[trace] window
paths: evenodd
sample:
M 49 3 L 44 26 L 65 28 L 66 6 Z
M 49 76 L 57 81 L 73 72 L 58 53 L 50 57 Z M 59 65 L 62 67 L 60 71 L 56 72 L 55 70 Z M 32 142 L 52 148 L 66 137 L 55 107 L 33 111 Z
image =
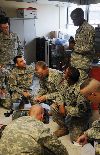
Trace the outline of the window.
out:
M 96 4 L 91 4 L 89 7 L 89 23 L 95 27 L 99 24 L 100 24 L 100 3 Z

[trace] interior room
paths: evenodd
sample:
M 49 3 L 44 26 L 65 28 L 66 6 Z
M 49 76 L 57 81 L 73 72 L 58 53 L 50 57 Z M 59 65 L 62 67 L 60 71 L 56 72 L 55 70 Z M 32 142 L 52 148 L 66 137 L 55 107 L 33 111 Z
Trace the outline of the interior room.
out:
M 100 0 L 0 0 L 0 142 L 0 155 L 31 155 L 76 155 L 100 155 Z

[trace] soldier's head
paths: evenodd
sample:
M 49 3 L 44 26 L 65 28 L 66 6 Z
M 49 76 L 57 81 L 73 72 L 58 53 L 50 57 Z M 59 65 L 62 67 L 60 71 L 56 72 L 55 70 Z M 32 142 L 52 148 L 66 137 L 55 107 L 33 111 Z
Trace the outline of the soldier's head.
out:
M 49 72 L 49 70 L 47 64 L 43 61 L 38 61 L 35 66 L 35 71 L 38 76 L 42 79 L 48 76 Z
M 81 26 L 84 20 L 84 11 L 80 8 L 76 8 L 76 9 L 72 11 L 70 17 L 71 15 L 71 19 L 72 19 L 75 26 Z
M 100 81 L 98 81 L 92 78 L 89 78 L 87 79 L 81 84 L 80 89 L 80 93 L 82 94 L 89 100 L 93 103 L 95 103 L 100 104 Z
M 2 32 L 7 35 L 9 35 L 9 30 L 10 32 L 9 28 L 9 24 L 10 22 L 8 17 L 0 16 L 0 28 L 1 32 Z
M 74 83 L 78 82 L 80 75 L 79 70 L 76 68 L 72 66 L 69 67 L 65 66 L 64 71 L 64 76 L 66 80 L 67 80 L 69 84 L 76 84 Z
M 41 106 L 37 104 L 38 105 L 33 105 L 30 110 L 29 113 L 30 116 L 34 116 L 37 120 L 43 121 L 44 115 L 44 109 L 41 107 L 43 106 Z
M 26 62 L 24 58 L 20 55 L 16 56 L 13 60 L 16 67 L 21 68 L 25 68 L 26 66 Z

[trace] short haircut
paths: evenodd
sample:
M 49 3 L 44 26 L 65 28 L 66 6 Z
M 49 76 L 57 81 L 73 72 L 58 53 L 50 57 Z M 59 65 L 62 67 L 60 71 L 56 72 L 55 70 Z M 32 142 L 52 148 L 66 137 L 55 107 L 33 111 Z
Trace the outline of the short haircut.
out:
M 100 92 L 100 82 L 95 79 L 91 78 L 89 78 L 85 80 L 80 86 L 80 88 L 81 90 L 87 87 L 89 87 L 88 91 L 89 90 L 91 92 L 93 88 L 96 92 Z M 91 87 L 88 86 L 91 84 Z
M 69 71 L 68 78 L 69 82 L 72 82 L 73 84 L 77 82 L 78 82 L 80 75 L 80 73 L 78 69 L 72 66 L 67 67 L 66 65 L 64 69 L 65 71 L 68 67 L 68 73 Z
M 19 56 L 14 57 L 13 61 L 15 65 L 17 63 L 17 59 L 20 58 L 22 58 L 22 55 L 17 55 Z
M 84 19 L 84 12 L 81 8 L 77 8 L 72 11 L 70 16 L 72 17 L 74 14 L 78 17 L 83 17 Z
M 49 66 L 43 61 L 40 61 L 36 62 L 35 68 L 39 67 L 43 69 L 45 69 Z
M 6 24 L 6 23 L 10 24 L 10 20 L 9 17 L 6 17 L 2 15 L 0 15 L 0 24 Z

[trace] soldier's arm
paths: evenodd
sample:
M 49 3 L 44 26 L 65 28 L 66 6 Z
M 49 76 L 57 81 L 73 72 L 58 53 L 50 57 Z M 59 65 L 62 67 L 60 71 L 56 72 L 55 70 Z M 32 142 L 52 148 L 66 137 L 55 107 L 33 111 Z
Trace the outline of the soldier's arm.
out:
M 20 87 L 17 82 L 16 72 L 15 74 L 14 71 L 12 71 L 9 76 L 9 88 L 11 92 L 19 92 L 17 93 L 22 94 L 24 90 L 21 88 Z
M 90 103 L 87 103 L 87 101 L 80 93 L 77 98 L 76 105 L 74 106 L 75 105 L 70 105 L 66 106 L 67 115 L 68 114 L 72 116 L 76 116 L 80 117 L 80 116 L 84 115 L 84 112 L 85 114 L 88 109 L 86 108 L 88 108 L 87 105 L 88 104 Z
M 55 99 L 59 102 L 59 101 L 63 102 L 63 101 L 59 88 L 60 82 L 62 81 L 63 75 L 63 74 L 59 72 L 60 73 L 55 74 L 53 81 L 54 87 L 55 87 L 55 91 L 54 92 L 45 94 L 46 99 L 49 100 L 54 100 L 52 99 L 56 100 Z M 57 98 L 58 98 L 58 99 L 57 100 Z
M 44 81 L 40 80 L 39 82 L 40 86 L 39 90 L 36 96 L 41 96 L 47 93 L 47 89 L 45 87 Z
M 40 137 L 38 140 L 39 143 L 45 148 L 46 148 L 52 152 L 56 155 L 62 155 L 60 154 L 64 155 L 68 155 L 68 153 L 66 149 L 63 145 L 60 140 L 59 140 L 53 135 L 51 135 L 49 129 L 45 129 L 44 131 L 43 129 Z
M 100 139 L 100 131 L 99 133 L 100 127 L 100 119 L 98 120 L 97 120 L 92 123 L 92 127 L 83 133 L 86 135 L 90 138 L 96 139 Z
M 21 46 L 20 41 L 18 35 L 17 37 L 17 45 L 18 43 L 17 55 L 23 55 L 22 50 L 23 47 Z

